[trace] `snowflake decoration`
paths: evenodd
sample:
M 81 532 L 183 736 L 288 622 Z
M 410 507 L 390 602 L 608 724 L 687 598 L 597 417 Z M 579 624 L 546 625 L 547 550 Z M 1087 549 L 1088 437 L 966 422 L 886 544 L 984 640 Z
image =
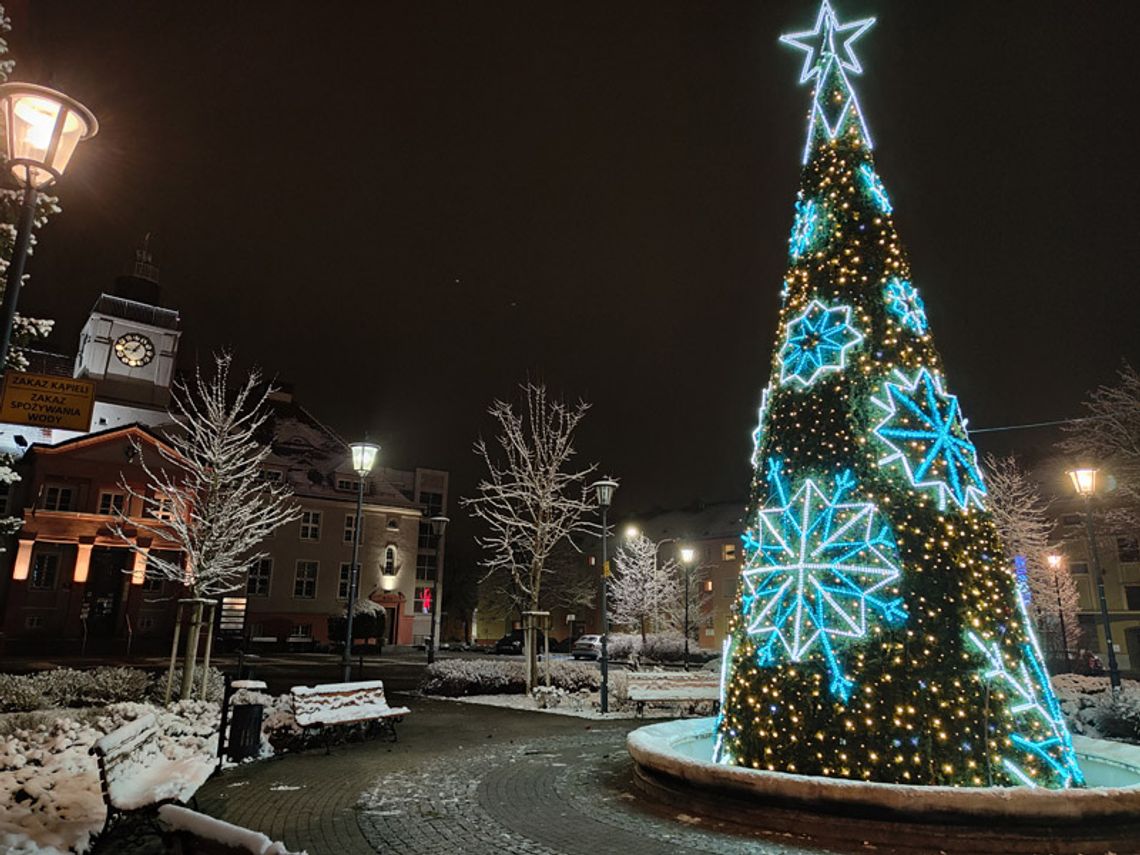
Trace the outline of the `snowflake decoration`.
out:
M 897 548 L 891 528 L 874 504 L 843 501 L 855 489 L 855 478 L 849 471 L 836 476 L 829 496 L 810 478 L 791 496 L 779 459 L 769 460 L 768 480 L 779 505 L 759 511 L 756 530 L 744 538 L 748 560 L 744 573 L 743 613 L 748 634 L 759 641 L 758 665 L 771 666 L 782 650 L 792 662 L 800 662 L 817 650 L 827 665 L 831 694 L 847 702 L 854 684 L 845 675 L 835 653 L 835 642 L 865 638 L 868 631 L 867 608 L 879 613 L 888 625 L 901 625 L 908 617 L 901 597 L 890 597 L 901 574 Z
M 762 398 L 759 410 L 757 426 L 752 433 L 753 451 L 750 461 L 754 470 L 760 465 L 760 453 L 763 440 L 765 422 L 766 418 L 769 401 L 770 387 L 763 389 Z
M 928 326 L 924 303 L 916 288 L 908 281 L 895 277 L 889 281 L 884 292 L 888 310 L 903 327 L 918 335 L 926 334 Z
M 1037 719 L 1039 738 L 1031 738 L 1015 731 L 1010 737 L 1013 747 L 1034 760 L 1051 773 L 1062 788 L 1084 785 L 1085 780 L 1077 760 L 1063 712 L 1050 684 L 1036 640 L 1031 634 L 1032 643 L 1022 644 L 1022 659 L 1012 668 L 996 642 L 986 643 L 972 630 L 966 636 L 974 648 L 986 661 L 985 679 L 999 686 L 1011 702 L 1010 712 L 1022 722 Z M 1003 757 L 1002 764 L 1012 776 L 1026 786 L 1035 787 L 1039 785 L 1025 770 L 1023 766 L 1009 757 Z M 1023 604 L 1021 610 L 1027 631 L 1032 632 Z
M 780 352 L 781 368 L 781 384 L 796 383 L 802 388 L 809 388 L 822 374 L 841 371 L 845 368 L 847 351 L 861 343 L 865 337 L 850 324 L 851 308 L 846 306 L 828 307 L 814 299 L 804 313 L 787 324 L 785 337 L 786 343 Z
M 814 200 L 807 200 L 799 199 L 795 205 L 796 214 L 791 234 L 790 245 L 792 258 L 798 260 L 814 244 L 820 223 L 820 219 L 818 206 Z
M 883 214 L 889 215 L 893 213 L 893 207 L 882 181 L 870 164 L 864 163 L 859 167 L 859 172 L 867 191 L 872 197 L 876 205 Z
M 966 422 L 962 417 L 956 396 L 943 392 L 939 378 L 922 368 L 910 382 L 897 371 L 898 382 L 885 382 L 883 399 L 871 398 L 885 415 L 874 431 L 890 452 L 878 461 L 881 467 L 897 463 L 901 465 L 911 485 L 932 492 L 937 496 L 939 509 L 944 511 L 949 497 L 959 509 L 965 510 L 971 503 L 982 510 L 986 490 L 978 464 L 976 449 L 968 437 Z

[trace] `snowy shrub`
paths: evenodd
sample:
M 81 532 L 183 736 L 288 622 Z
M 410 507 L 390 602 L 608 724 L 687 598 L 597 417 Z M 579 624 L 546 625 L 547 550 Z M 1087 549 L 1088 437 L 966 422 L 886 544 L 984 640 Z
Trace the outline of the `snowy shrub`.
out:
M 87 679 L 81 682 L 78 694 L 79 705 L 103 705 L 127 701 L 138 701 L 145 697 L 151 678 L 147 672 L 138 669 L 126 667 L 100 667 L 87 673 Z
M 28 712 L 43 708 L 47 705 L 46 700 L 38 687 L 28 677 L 6 674 L 0 674 L 0 712 Z
M 436 662 L 428 668 L 421 690 L 424 694 L 452 697 L 489 694 L 525 694 L 525 680 L 524 663 L 516 661 L 502 662 L 483 659 L 449 659 Z M 596 668 L 580 663 L 553 661 L 550 665 L 551 684 L 553 688 L 572 693 L 583 690 L 596 691 L 600 684 L 600 676 Z M 546 663 L 539 663 L 535 682 L 545 684 Z
M 217 703 L 221 701 L 224 693 L 224 679 L 222 673 L 216 668 L 211 666 L 207 684 L 207 691 L 206 700 Z M 148 700 L 161 704 L 165 693 L 168 672 L 164 670 L 156 674 L 150 686 Z M 171 698 L 176 697 L 181 686 L 182 670 L 180 666 L 176 666 L 173 673 L 172 692 Z M 194 697 L 197 699 L 201 684 L 201 667 L 194 670 Z
M 669 633 L 657 633 L 648 635 L 642 647 L 640 655 L 641 659 L 659 662 L 676 662 L 683 661 L 684 657 L 685 639 L 682 633 L 673 632 Z M 691 643 L 691 649 L 696 649 L 696 645 Z
M 1106 698 L 1099 708 L 1098 730 L 1104 736 L 1111 739 L 1117 739 L 1133 743 L 1140 743 L 1140 693 L 1124 691 L 1116 698 Z
M 641 646 L 641 636 L 636 634 L 610 634 L 607 641 L 608 655 L 611 660 L 629 660 L 639 654 Z

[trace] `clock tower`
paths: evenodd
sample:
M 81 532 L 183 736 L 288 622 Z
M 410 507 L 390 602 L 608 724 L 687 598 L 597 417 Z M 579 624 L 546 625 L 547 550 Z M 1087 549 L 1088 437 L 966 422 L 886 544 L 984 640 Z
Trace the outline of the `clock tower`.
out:
M 136 259 L 129 273 L 116 279 L 112 292 L 100 294 L 81 333 L 74 373 L 75 377 L 96 380 L 98 399 L 103 401 L 164 407 L 168 402 L 180 335 L 178 311 L 161 307 L 157 266 L 153 262 L 148 246 L 149 237 L 142 248 L 136 251 Z

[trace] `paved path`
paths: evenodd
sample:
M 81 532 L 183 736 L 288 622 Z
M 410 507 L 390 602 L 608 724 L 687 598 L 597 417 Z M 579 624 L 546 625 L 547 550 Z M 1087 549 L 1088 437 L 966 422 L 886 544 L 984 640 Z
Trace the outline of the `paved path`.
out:
M 412 698 L 413 714 L 402 724 L 400 743 L 375 741 L 334 746 L 331 756 L 318 749 L 233 769 L 209 784 L 198 796 L 202 811 L 265 833 L 311 855 L 367 855 L 396 852 L 411 855 L 443 853 L 523 853 L 585 855 L 696 852 L 772 855 L 817 855 L 825 850 L 799 848 L 643 804 L 629 789 L 631 762 L 624 748 L 625 735 L 635 722 L 604 722 Z

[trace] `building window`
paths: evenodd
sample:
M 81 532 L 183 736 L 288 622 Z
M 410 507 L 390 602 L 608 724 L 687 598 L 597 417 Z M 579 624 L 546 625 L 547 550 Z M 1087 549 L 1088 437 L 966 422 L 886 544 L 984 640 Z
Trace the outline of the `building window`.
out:
M 250 566 L 247 581 L 247 595 L 254 596 L 269 596 L 270 582 L 272 571 L 272 559 L 267 557 L 259 560 Z
M 42 628 L 47 624 L 43 615 L 30 615 L 25 618 L 24 624 L 26 629 L 38 629 Z
M 312 639 L 312 623 L 306 623 L 304 624 L 294 624 L 290 634 L 290 638 Z
M 415 613 L 430 614 L 433 595 L 433 587 L 417 587 L 415 590 Z
M 729 579 L 724 581 L 723 586 L 723 596 L 726 598 L 731 598 L 735 596 L 737 584 L 734 579 Z
M 736 543 L 727 543 L 722 545 L 722 561 L 732 561 L 736 559 Z
M 147 632 L 151 631 L 155 628 L 156 624 L 154 617 L 150 616 L 141 616 L 139 619 L 139 628 L 140 632 Z
M 397 547 L 393 545 L 388 545 L 385 550 L 383 572 L 387 575 L 394 575 L 396 572 L 397 558 Z
M 345 519 L 343 533 L 343 541 L 346 543 L 352 543 L 354 539 L 356 518 L 355 514 L 346 514 Z M 363 535 L 361 540 L 363 543 Z
M 359 484 L 358 480 L 342 478 L 338 478 L 336 482 L 336 489 L 342 491 L 357 492 Z
M 433 549 L 437 548 L 437 539 L 432 532 L 431 524 L 428 522 L 420 522 L 418 533 L 418 549 Z
M 319 565 L 317 561 L 297 561 L 294 591 L 294 598 L 303 598 L 310 599 L 315 598 Z
M 120 492 L 102 492 L 99 497 L 98 514 L 111 516 L 124 512 L 126 496 Z
M 710 579 L 702 581 L 702 588 L 705 593 L 711 593 L 713 590 L 713 581 Z
M 53 485 L 45 487 L 43 509 L 50 511 L 69 511 L 73 509 L 74 492 L 73 488 L 64 486 Z
M 390 517 L 387 521 L 387 529 L 390 531 L 398 531 L 400 526 L 399 519 L 395 517 Z
M 319 541 L 320 537 L 321 511 L 303 511 L 300 524 L 300 539 L 310 541 Z
M 340 566 L 337 598 L 343 600 L 347 600 L 350 592 L 352 563 L 342 562 Z
M 1072 562 L 1069 566 L 1072 574 L 1077 575 L 1087 575 L 1089 571 L 1087 562 Z
M 1072 513 L 1070 514 L 1066 514 L 1061 517 L 1061 521 L 1064 526 L 1078 526 L 1082 524 L 1083 519 L 1081 514 Z
M 53 590 L 57 587 L 59 566 L 59 554 L 54 552 L 48 553 L 36 553 L 29 577 L 29 587 L 34 590 Z
M 8 514 L 9 508 L 9 503 L 11 492 L 12 483 L 4 482 L 0 482 L 0 516 Z
M 141 588 L 143 593 L 150 594 L 161 594 L 163 589 L 163 584 L 164 580 L 158 571 L 148 566 Z
M 273 484 L 283 483 L 284 479 L 284 472 L 277 469 L 265 469 L 262 473 L 263 480 L 268 483 Z
M 1125 585 L 1125 592 L 1127 607 L 1128 611 L 1140 611 L 1140 585 Z
M 173 503 L 170 497 L 163 494 L 155 493 L 146 504 L 145 509 L 145 513 L 152 518 L 160 520 L 169 520 L 173 519 Z
M 436 556 L 431 554 L 418 554 L 416 562 L 416 579 L 422 581 L 434 581 L 436 570 Z
M 1117 549 L 1119 561 L 1123 563 L 1131 563 L 1140 562 L 1140 543 L 1136 538 L 1120 537 L 1117 540 Z
M 443 494 L 431 492 L 421 492 L 419 500 L 425 507 L 425 516 L 429 517 L 441 515 L 443 509 Z

